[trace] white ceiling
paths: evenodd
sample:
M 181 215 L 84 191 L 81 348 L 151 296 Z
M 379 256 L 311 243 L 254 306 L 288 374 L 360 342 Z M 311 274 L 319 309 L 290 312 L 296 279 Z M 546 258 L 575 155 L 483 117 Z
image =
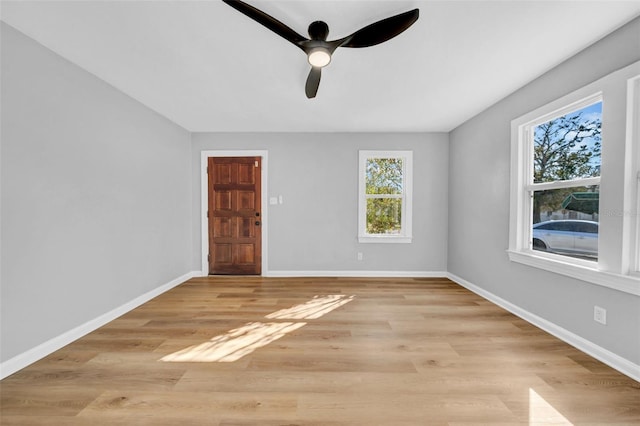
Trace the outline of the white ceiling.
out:
M 640 14 L 640 0 L 610 1 L 557 1 L 357 0 L 291 0 L 285 1 L 245 0 L 305 35 L 309 22 L 322 19 L 330 25 L 329 39 L 341 38 L 372 22 L 418 7 L 421 18 L 403 34 L 381 45 L 362 49 L 339 49 L 324 71 L 317 98 L 310 100 L 305 97 L 304 86 L 309 67 L 302 51 L 219 0 L 143 1 L 1 1 L 0 17 L 3 21 L 190 131 L 240 132 L 303 131 L 359 132 L 448 131 Z

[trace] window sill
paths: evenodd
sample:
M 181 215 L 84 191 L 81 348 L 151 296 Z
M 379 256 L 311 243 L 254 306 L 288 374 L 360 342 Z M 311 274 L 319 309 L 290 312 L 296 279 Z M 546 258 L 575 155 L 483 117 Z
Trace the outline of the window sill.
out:
M 412 243 L 412 237 L 402 236 L 358 236 L 358 243 Z
M 640 277 L 629 275 L 624 275 L 598 270 L 596 265 L 576 264 L 565 262 L 559 259 L 551 258 L 535 254 L 530 252 L 507 250 L 510 261 L 523 264 L 566 276 L 638 296 L 640 296 Z

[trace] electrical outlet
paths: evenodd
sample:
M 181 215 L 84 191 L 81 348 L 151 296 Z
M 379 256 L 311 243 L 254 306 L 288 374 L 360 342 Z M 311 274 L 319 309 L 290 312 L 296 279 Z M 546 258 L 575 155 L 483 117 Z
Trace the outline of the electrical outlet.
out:
M 594 306 L 594 320 L 599 323 L 606 325 L 606 309 L 598 306 Z
M 362 252 L 358 252 L 357 255 L 357 259 L 358 261 L 362 261 L 363 259 L 363 254 Z

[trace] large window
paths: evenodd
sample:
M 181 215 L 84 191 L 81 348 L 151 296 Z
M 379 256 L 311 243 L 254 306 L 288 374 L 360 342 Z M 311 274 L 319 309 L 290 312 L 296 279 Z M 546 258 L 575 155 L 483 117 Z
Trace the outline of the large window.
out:
M 511 194 L 508 255 L 511 261 L 520 263 L 634 294 L 640 295 L 640 143 L 638 139 L 640 116 L 640 62 L 636 62 L 512 121 L 511 180 Z
M 411 242 L 411 217 L 412 151 L 359 151 L 359 227 L 358 236 L 360 242 L 395 242 L 406 243 Z
M 627 182 L 625 196 L 626 202 L 622 213 L 629 230 L 628 234 L 630 241 L 628 242 L 630 250 L 629 263 L 628 267 L 635 274 L 640 276 L 640 75 L 628 80 L 627 96 L 628 100 L 627 107 L 627 121 L 626 150 L 630 153 L 627 157 L 629 173 L 627 173 Z
M 601 163 L 602 101 L 598 95 L 533 122 L 524 129 L 528 154 L 532 167 L 530 179 L 526 187 L 531 203 L 531 232 L 528 236 L 530 247 L 535 250 L 590 260 L 597 260 L 598 246 L 599 191 Z

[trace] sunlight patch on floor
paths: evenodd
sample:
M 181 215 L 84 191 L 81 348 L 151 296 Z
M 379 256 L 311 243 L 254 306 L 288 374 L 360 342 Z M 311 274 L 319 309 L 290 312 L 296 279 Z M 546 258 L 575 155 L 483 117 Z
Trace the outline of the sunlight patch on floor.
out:
M 289 320 L 310 319 L 317 319 L 341 306 L 353 300 L 355 296 L 337 295 L 328 295 L 326 296 L 315 296 L 310 300 L 302 304 L 297 305 L 290 308 L 280 310 L 264 316 L 269 319 L 285 319 Z
M 304 326 L 307 322 L 272 322 L 268 323 L 256 322 L 251 322 L 239 328 L 233 329 L 222 335 L 217 336 L 208 341 L 201 344 L 192 346 L 161 358 L 162 362 L 233 362 L 274 341 Z M 336 295 L 321 296 L 317 295 L 307 302 L 285 309 L 274 312 L 265 316 L 267 319 L 288 320 L 316 319 L 353 300 L 356 296 Z
M 529 426 L 542 425 L 574 425 L 560 413 L 556 409 L 537 393 L 533 389 L 529 388 Z
M 253 322 L 214 338 L 207 342 L 193 346 L 166 356 L 160 360 L 167 362 L 233 362 L 252 352 L 256 349 L 266 345 L 305 325 L 305 322 L 297 323 L 286 322 L 280 323 L 267 323 Z

